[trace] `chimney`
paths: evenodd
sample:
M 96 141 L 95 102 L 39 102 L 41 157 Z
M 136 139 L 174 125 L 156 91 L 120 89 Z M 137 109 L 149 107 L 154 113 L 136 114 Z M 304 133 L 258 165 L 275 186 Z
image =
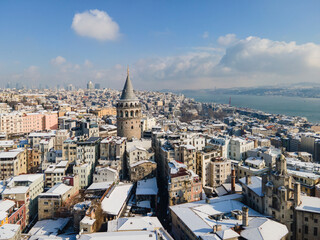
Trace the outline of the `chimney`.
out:
M 246 185 L 250 185 L 252 183 L 251 180 L 251 176 L 246 176 Z
M 214 225 L 213 228 L 213 232 L 215 233 L 222 230 L 222 225 L 218 224 L 216 225 Z
M 235 193 L 235 178 L 236 180 L 235 170 L 236 169 L 232 168 L 231 173 L 231 192 L 232 194 Z
M 299 182 L 296 182 L 294 185 L 294 196 L 295 206 L 299 206 L 301 202 L 300 197 L 301 199 L 301 187 Z
M 249 217 L 248 212 L 249 211 L 248 207 L 244 206 L 242 208 L 242 215 L 243 213 L 242 220 L 242 226 L 244 226 L 244 227 L 248 226 L 248 220 L 249 222 L 248 217 Z

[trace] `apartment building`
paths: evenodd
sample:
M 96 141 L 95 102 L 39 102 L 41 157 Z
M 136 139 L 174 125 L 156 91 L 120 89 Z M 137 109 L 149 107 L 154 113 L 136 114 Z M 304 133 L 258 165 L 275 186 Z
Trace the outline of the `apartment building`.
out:
M 207 145 L 209 146 L 204 147 L 202 151 L 198 151 L 197 153 L 197 157 L 196 172 L 199 176 L 202 182 L 203 186 L 210 186 L 210 181 L 211 183 L 210 176 L 210 170 L 211 172 L 210 163 L 211 161 L 221 156 L 221 148 L 217 146 Z
M 77 139 L 75 138 L 69 138 L 64 141 L 62 145 L 62 158 L 70 163 L 76 161 L 77 157 Z
M 119 175 L 118 171 L 114 169 L 109 167 L 97 166 L 93 175 L 93 181 L 94 183 L 101 182 L 114 182 L 118 180 L 119 179 Z
M 128 174 L 131 181 L 135 182 L 145 178 L 156 177 L 157 164 L 153 161 L 146 160 L 142 160 L 140 161 L 139 161 L 130 165 Z
M 74 174 L 79 176 L 79 185 L 80 189 L 83 189 L 89 186 L 92 182 L 92 175 L 91 173 L 92 167 L 90 163 L 80 163 L 82 164 L 78 164 L 73 167 L 73 172 Z
M 10 135 L 11 134 L 15 134 L 28 133 L 34 131 L 53 130 L 57 129 L 58 125 L 58 118 L 57 113 L 52 112 L 42 113 L 29 113 L 13 112 L 11 113 L 6 113 L 0 114 L 0 131 Z
M 53 164 L 49 165 L 47 169 L 44 171 L 45 179 L 45 188 L 51 188 L 55 185 L 59 183 L 62 183 L 63 179 L 66 175 L 66 172 L 69 165 L 68 161 L 61 161 L 57 164 Z
M 67 130 L 58 130 L 56 131 L 55 140 L 55 147 L 54 145 L 55 150 L 62 150 L 64 141 L 68 139 L 69 137 L 69 131 Z
M 14 112 L 10 113 L 4 113 L 0 114 L 0 132 L 2 132 L 8 135 L 14 134 L 18 134 L 22 133 L 23 124 L 22 121 L 22 113 Z
M 44 174 L 27 174 L 25 175 L 15 176 L 8 182 L 6 186 L 3 186 L 4 189 L 2 193 L 2 199 L 14 199 L 18 202 L 22 204 L 23 202 L 26 206 L 26 224 L 28 224 L 30 220 L 32 220 L 34 216 L 36 216 L 38 208 L 38 195 L 44 191 Z
M 241 138 L 233 138 L 230 140 L 229 147 L 229 158 L 234 160 L 238 160 L 239 161 L 247 158 L 247 151 L 248 151 L 254 148 L 254 141 Z
M 269 167 L 267 167 L 263 158 L 255 157 L 248 157 L 244 162 L 240 162 L 237 166 L 237 177 L 238 179 L 242 178 L 246 176 L 261 176 L 269 171 Z
M 1 151 L 0 154 L 0 180 L 4 180 L 14 176 L 17 176 L 21 174 L 26 174 L 27 172 L 27 149 L 18 148 L 6 151 Z
M 67 202 L 79 192 L 77 188 L 73 186 L 69 186 L 63 183 L 58 183 L 51 188 L 46 192 L 45 193 L 41 193 L 38 197 L 38 220 L 49 219 L 51 219 L 59 217 L 59 209 L 64 206 L 66 202 Z
M 26 226 L 26 207 L 24 203 L 21 203 L 17 201 L 7 199 L 5 200 L 0 200 L 0 207 L 1 217 L 5 219 L 0 219 L 0 226 L 4 225 L 5 224 L 19 224 L 22 231 Z
M 199 176 L 192 171 L 187 169 L 187 167 L 183 164 L 173 160 L 168 163 L 170 169 L 169 176 L 168 184 L 169 200 L 169 205 L 172 205 L 201 200 L 202 186 Z
M 196 172 L 196 164 L 197 162 L 196 149 L 197 148 L 192 145 L 175 145 L 174 147 L 175 155 L 175 159 L 183 163 L 187 166 L 187 169 L 191 170 L 195 172 Z

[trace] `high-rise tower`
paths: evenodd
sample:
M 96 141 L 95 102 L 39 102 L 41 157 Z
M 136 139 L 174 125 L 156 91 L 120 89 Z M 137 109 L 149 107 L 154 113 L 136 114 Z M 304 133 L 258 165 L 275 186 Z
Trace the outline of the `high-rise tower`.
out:
M 129 67 L 127 70 L 127 77 L 120 99 L 117 104 L 117 135 L 121 137 L 126 137 L 130 140 L 133 138 L 141 139 L 141 106 L 139 100 L 134 93 L 131 81 L 129 75 Z

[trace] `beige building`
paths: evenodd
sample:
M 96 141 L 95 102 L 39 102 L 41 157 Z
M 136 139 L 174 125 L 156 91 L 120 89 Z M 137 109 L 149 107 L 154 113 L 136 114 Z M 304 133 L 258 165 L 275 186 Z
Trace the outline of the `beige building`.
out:
M 96 115 L 101 118 L 105 116 L 114 115 L 114 116 L 117 115 L 117 111 L 116 108 L 112 107 L 106 107 L 104 108 L 100 108 L 91 110 L 90 112 Z
M 54 145 L 55 150 L 61 150 L 63 149 L 63 145 L 64 141 L 68 139 L 69 135 L 69 131 L 67 130 L 57 130 L 55 138 L 55 147 Z
M 46 192 L 45 193 L 41 193 L 38 197 L 38 220 L 49 219 L 51 219 L 59 217 L 59 212 L 60 208 L 65 206 L 66 202 L 68 202 L 71 198 L 77 194 L 78 194 L 79 190 L 80 189 L 75 186 L 69 186 L 65 184 L 61 183 L 58 183 L 51 188 Z
M 221 148 L 210 145 L 209 145 L 202 149 L 202 151 L 198 151 L 197 153 L 197 157 L 196 172 L 198 174 L 202 181 L 203 185 L 205 185 L 204 182 L 207 182 L 206 177 L 206 173 L 208 169 L 206 169 L 207 166 L 209 162 L 217 157 L 220 157 L 221 155 Z
M 105 160 L 110 160 L 112 166 L 116 166 L 114 167 L 119 171 L 119 175 L 120 179 L 124 179 L 125 168 L 126 170 L 125 162 L 126 142 L 126 138 L 122 137 L 109 136 L 101 141 L 100 144 L 100 159 Z
M 174 146 L 175 156 L 175 160 L 177 160 L 181 162 L 187 166 L 187 169 L 191 170 L 195 172 L 196 172 L 196 167 L 197 159 L 196 148 L 192 145 L 176 145 Z
M 40 160 L 39 153 L 39 149 L 35 148 L 27 148 L 27 173 L 36 173 L 36 172 L 40 166 Z
M 14 176 L 17 176 L 21 174 L 26 174 L 27 172 L 27 151 L 26 149 L 18 148 L 19 149 L 14 149 L 6 151 L 1 151 L 0 154 L 0 180 L 4 180 Z
M 66 176 L 66 172 L 69 165 L 68 161 L 62 161 L 57 164 L 53 164 L 48 167 L 44 172 L 45 176 L 45 187 L 47 188 L 51 188 L 58 183 L 62 183 L 63 178 Z
M 237 166 L 237 178 L 239 179 L 248 176 L 261 176 L 266 173 L 267 173 L 269 169 L 266 165 L 264 160 L 262 158 L 256 157 L 258 158 L 252 157 L 248 157 L 244 162 L 240 162 Z
M 254 209 L 272 217 L 281 223 L 285 224 L 289 230 L 289 233 L 287 239 L 319 239 L 319 228 L 320 210 L 319 208 L 320 202 L 319 198 L 307 196 L 302 196 L 300 183 L 296 181 L 288 174 L 286 158 L 282 155 L 277 161 L 275 171 L 263 175 L 262 178 L 254 176 L 241 179 L 239 180 L 243 188 L 243 194 L 245 198 L 245 202 Z
M 297 219 L 296 226 L 296 239 L 318 240 L 320 237 L 320 208 L 319 210 L 320 202 L 320 198 L 311 197 L 305 196 L 301 196 L 301 204 L 297 207 L 295 209 L 295 218 Z
M 231 175 L 231 161 L 220 157 L 222 151 L 218 148 L 210 146 L 206 146 L 202 151 L 197 153 L 197 170 L 200 177 L 201 175 L 201 180 L 203 187 L 209 187 L 214 188 L 218 187 L 227 182 L 231 183 L 230 173 Z
M 74 139 L 69 138 L 64 141 L 62 145 L 62 158 L 70 163 L 75 161 L 77 158 L 77 141 Z
M 145 177 L 149 178 L 151 177 L 155 177 L 156 175 L 157 164 L 154 161 L 142 160 L 140 161 L 139 161 L 130 165 L 129 170 L 129 176 L 131 181 L 135 182 L 145 178 Z
M 231 161 L 226 159 L 220 158 L 214 158 L 216 159 L 210 161 L 207 168 L 209 168 L 209 175 L 206 176 L 206 181 L 207 179 L 206 185 L 215 188 L 220 186 L 225 183 L 230 183 L 231 181 Z
M 170 161 L 169 166 L 170 170 L 168 188 L 169 206 L 173 205 L 201 200 L 202 189 L 202 185 L 198 175 L 193 172 L 192 170 L 188 170 L 185 165 L 180 163 L 176 161 Z
M 316 185 L 320 183 L 320 175 L 311 172 L 307 172 L 301 171 L 288 169 L 288 174 L 292 176 L 295 181 L 300 182 L 301 186 L 301 191 L 307 195 L 310 196 L 315 196 L 315 191 Z
M 18 134 L 22 132 L 22 113 L 13 112 L 11 113 L 4 113 L 0 114 L 0 132 L 6 133 L 8 135 L 14 134 Z
M 104 160 L 119 160 L 122 162 L 124 158 L 125 151 L 126 145 L 126 138 L 122 137 L 117 137 L 111 136 L 113 137 L 108 137 L 104 139 L 100 142 L 100 158 Z
M 83 234 L 89 234 L 95 232 L 95 229 L 96 219 L 93 218 L 89 216 L 84 216 L 84 217 L 80 222 L 80 232 Z

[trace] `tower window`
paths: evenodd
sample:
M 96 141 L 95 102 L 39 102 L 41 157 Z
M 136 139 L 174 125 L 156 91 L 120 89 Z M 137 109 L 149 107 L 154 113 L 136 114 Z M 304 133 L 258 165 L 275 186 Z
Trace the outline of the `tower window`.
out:
M 133 126 L 131 126 L 131 129 L 133 129 Z

